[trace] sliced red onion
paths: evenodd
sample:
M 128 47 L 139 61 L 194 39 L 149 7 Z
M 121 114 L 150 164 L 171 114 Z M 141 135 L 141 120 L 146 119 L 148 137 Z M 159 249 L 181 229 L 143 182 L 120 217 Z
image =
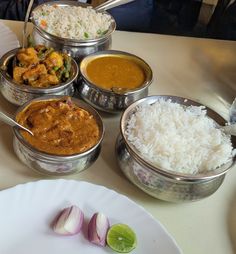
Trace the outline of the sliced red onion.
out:
M 53 229 L 57 234 L 64 235 L 72 235 L 76 234 L 80 232 L 83 224 L 84 219 L 84 215 L 82 211 L 81 211 L 79 207 L 73 205 L 73 206 L 63 209 L 56 218 L 53 224 Z
M 101 246 L 105 246 L 106 244 L 106 237 L 109 227 L 109 223 L 108 219 L 104 214 L 100 213 L 95 213 L 92 217 L 88 225 L 88 240 L 93 243 Z

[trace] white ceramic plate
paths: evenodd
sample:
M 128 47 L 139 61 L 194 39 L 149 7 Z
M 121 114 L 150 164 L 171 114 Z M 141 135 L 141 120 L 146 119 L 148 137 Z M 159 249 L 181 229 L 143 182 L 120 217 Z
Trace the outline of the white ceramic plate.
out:
M 0 254 L 7 254 L 90 254 L 115 253 L 108 247 L 99 247 L 87 241 L 87 224 L 93 213 L 100 211 L 107 215 L 111 224 L 120 223 L 129 224 L 137 234 L 138 247 L 131 253 L 140 254 L 153 254 L 157 253 L 168 254 L 177 254 L 181 253 L 174 240 L 161 225 L 158 221 L 157 221 L 142 208 L 126 197 L 104 187 L 95 185 L 89 183 L 70 180 L 45 180 L 41 181 L 19 185 L 13 188 L 6 190 L 0 192 Z M 71 236 L 60 236 L 55 234 L 50 227 L 51 223 L 60 210 L 73 204 L 78 206 L 83 210 L 85 217 L 85 221 L 83 229 L 79 235 Z
M 20 46 L 19 42 L 15 34 L 6 26 L 1 22 L 0 23 L 0 37 L 1 35 L 0 44 L 0 57 L 2 57 L 2 55 L 11 50 Z

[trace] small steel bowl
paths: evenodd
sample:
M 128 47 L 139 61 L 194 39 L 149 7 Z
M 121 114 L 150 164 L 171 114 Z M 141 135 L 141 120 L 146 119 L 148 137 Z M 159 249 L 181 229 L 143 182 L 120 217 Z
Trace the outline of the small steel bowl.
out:
M 17 52 L 21 48 L 16 48 L 4 54 L 0 60 L 0 82 L 1 80 L 0 90 L 4 98 L 13 104 L 17 105 L 17 106 L 21 105 L 30 100 L 44 95 L 65 95 L 72 96 L 74 93 L 74 88 L 73 83 L 77 78 L 79 71 L 78 65 L 74 59 L 72 59 L 72 70 L 69 79 L 65 82 L 55 86 L 47 88 L 36 88 L 26 85 L 20 85 L 16 83 L 13 79 L 8 73 L 8 67 L 10 63 L 13 59 Z
M 98 38 L 94 39 L 81 40 L 71 39 L 64 38 L 53 35 L 47 32 L 37 25 L 33 15 L 31 16 L 31 20 L 33 24 L 32 39 L 35 44 L 41 44 L 46 46 L 55 48 L 57 50 L 65 52 L 69 54 L 79 62 L 82 58 L 88 55 L 98 51 L 105 50 L 110 48 L 112 43 L 112 34 L 116 28 L 116 23 L 113 17 L 109 13 L 102 11 L 111 17 L 111 24 L 108 32 L 104 35 Z M 52 1 L 37 6 L 32 12 L 32 15 L 35 10 L 40 9 L 43 5 L 47 5 L 68 6 L 76 6 L 87 7 L 87 4 L 79 3 L 76 1 Z M 96 11 L 99 12 L 101 11 Z
M 31 146 L 23 137 L 20 132 L 19 128 L 13 128 L 13 147 L 16 154 L 21 161 L 29 167 L 43 174 L 57 176 L 67 175 L 80 172 L 91 166 L 96 160 L 100 154 L 101 146 L 104 134 L 104 126 L 101 118 L 97 111 L 90 106 L 86 103 L 82 101 L 72 97 L 72 102 L 83 109 L 89 112 L 95 119 L 99 127 L 100 133 L 100 137 L 96 145 L 95 145 L 88 150 L 84 152 L 72 155 L 65 156 L 63 155 L 54 155 L 42 152 Z M 25 110 L 33 103 L 37 101 L 58 100 L 62 98 L 62 96 L 43 96 L 26 103 L 20 107 L 17 111 L 15 116 L 20 112 Z
M 145 104 L 154 104 L 158 99 L 162 98 L 166 100 L 171 99 L 172 102 L 176 102 L 180 104 L 188 106 L 192 105 L 197 106 L 203 106 L 200 104 L 188 99 L 172 96 L 150 96 L 135 102 L 126 109 L 121 118 L 120 127 L 120 134 L 117 139 L 116 146 L 116 153 L 118 160 L 118 164 L 125 175 L 129 180 L 146 193 L 154 197 L 159 199 L 173 202 L 194 201 L 204 198 L 214 193 L 221 185 L 228 170 L 234 166 L 236 161 L 236 155 L 228 162 L 215 170 L 193 175 L 189 174 L 184 174 L 166 170 L 162 168 L 155 167 L 144 159 L 129 143 L 124 133 L 126 129 L 128 119 L 136 110 L 137 106 Z M 211 109 L 206 107 L 208 116 L 221 125 L 225 125 L 226 121 L 221 116 Z M 236 138 L 232 136 L 231 140 L 234 150 L 236 147 Z
M 79 96 L 94 107 L 100 110 L 111 113 L 119 113 L 126 108 L 135 101 L 144 97 L 148 96 L 148 89 L 150 84 L 152 83 L 153 75 L 152 71 L 149 65 L 142 59 L 132 54 L 126 52 L 114 50 L 109 50 L 105 51 L 101 51 L 90 55 L 86 57 L 81 61 L 80 65 L 81 79 L 78 86 L 78 92 Z M 111 91 L 98 87 L 98 86 L 90 81 L 86 73 L 86 69 L 88 64 L 93 60 L 105 56 L 116 56 L 128 59 L 130 59 L 136 63 L 141 66 L 145 74 L 146 78 L 143 84 L 139 87 L 135 89 L 130 90 L 120 89 L 114 89 Z

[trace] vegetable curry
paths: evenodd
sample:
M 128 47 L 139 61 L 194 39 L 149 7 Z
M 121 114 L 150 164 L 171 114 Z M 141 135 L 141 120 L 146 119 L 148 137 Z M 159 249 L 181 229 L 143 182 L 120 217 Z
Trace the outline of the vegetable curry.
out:
M 98 143 L 100 136 L 99 127 L 93 116 L 87 111 L 75 105 L 68 96 L 62 99 L 58 99 L 37 101 L 33 102 L 16 116 L 16 121 L 29 129 L 33 132 L 34 136 L 22 130 L 21 134 L 26 141 L 33 147 L 39 150 L 50 154 L 59 155 L 71 155 L 87 151 Z
M 21 49 L 17 53 L 13 62 L 13 79 L 16 83 L 20 85 L 22 84 L 31 86 L 37 88 L 45 88 L 54 86 L 67 81 L 70 77 L 71 65 L 71 58 L 67 54 L 58 52 L 51 48 L 47 48 L 42 45 L 36 45 L 38 46 Z
M 101 88 L 108 90 L 113 90 L 114 88 L 130 89 L 134 89 L 140 87 L 144 82 L 146 77 L 145 76 L 143 68 L 137 63 L 131 59 L 118 56 L 105 56 L 96 58 L 87 64 L 86 73 L 89 80 L 95 85 Z

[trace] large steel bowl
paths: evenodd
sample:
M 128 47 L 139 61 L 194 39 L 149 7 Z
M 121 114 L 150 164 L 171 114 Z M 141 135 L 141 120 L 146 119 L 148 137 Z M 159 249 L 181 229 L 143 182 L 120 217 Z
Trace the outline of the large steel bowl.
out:
M 116 28 L 116 23 L 112 16 L 106 12 L 105 13 L 111 17 L 111 24 L 108 32 L 102 36 L 98 38 L 94 39 L 80 40 L 63 38 L 58 36 L 53 35 L 47 32 L 38 26 L 33 16 L 31 18 L 33 25 L 32 38 L 35 44 L 41 44 L 46 46 L 55 48 L 57 50 L 65 52 L 69 54 L 78 61 L 79 61 L 84 57 L 95 52 L 108 49 L 111 47 L 112 41 L 112 34 Z M 69 6 L 78 6 L 87 7 L 86 4 L 79 3 L 76 1 L 54 1 L 48 2 L 43 4 L 36 7 L 33 11 L 40 9 L 44 5 L 48 5 Z
M 145 160 L 131 145 L 124 134 L 126 129 L 127 121 L 135 111 L 137 106 L 144 104 L 150 104 L 155 103 L 159 98 L 169 99 L 180 104 L 188 106 L 192 105 L 197 106 L 203 105 L 188 99 L 174 96 L 150 96 L 135 102 L 126 109 L 122 116 L 120 124 L 120 134 L 117 139 L 116 146 L 116 153 L 119 165 L 126 177 L 134 184 L 145 192 L 154 197 L 159 199 L 173 202 L 188 201 L 195 201 L 206 197 L 214 193 L 219 188 L 223 181 L 228 170 L 234 166 L 236 161 L 236 155 L 230 161 L 215 170 L 210 171 L 193 175 L 189 174 L 184 174 L 166 170 L 165 169 L 154 166 Z M 209 108 L 206 108 L 208 116 L 221 125 L 225 125 L 226 121 L 218 114 Z M 236 138 L 232 136 L 231 140 L 234 148 L 236 148 Z
M 89 112 L 93 116 L 97 123 L 99 128 L 99 139 L 97 143 L 92 147 L 86 151 L 72 155 L 55 155 L 40 151 L 30 145 L 23 137 L 19 129 L 13 127 L 13 144 L 14 150 L 19 159 L 26 165 L 30 168 L 35 170 L 43 174 L 55 176 L 59 176 L 77 173 L 87 168 L 93 164 L 99 156 L 101 148 L 101 144 L 103 139 L 104 133 L 104 126 L 101 118 L 99 114 L 90 106 L 86 103 L 82 101 L 72 97 L 72 102 L 83 109 Z M 62 96 L 44 96 L 33 100 L 23 105 L 17 110 L 16 115 L 29 107 L 31 103 L 37 101 L 58 100 L 62 98 Z
M 65 95 L 72 96 L 74 93 L 74 87 L 73 83 L 77 78 L 79 71 L 78 65 L 73 58 L 71 64 L 72 65 L 69 79 L 65 82 L 55 86 L 46 88 L 37 88 L 26 85 L 20 85 L 15 82 L 8 72 L 9 66 L 10 63 L 20 48 L 16 48 L 4 54 L 0 60 L 0 79 L 1 83 L 0 86 L 0 90 L 4 98 L 13 104 L 19 106 L 35 98 L 45 95 Z

